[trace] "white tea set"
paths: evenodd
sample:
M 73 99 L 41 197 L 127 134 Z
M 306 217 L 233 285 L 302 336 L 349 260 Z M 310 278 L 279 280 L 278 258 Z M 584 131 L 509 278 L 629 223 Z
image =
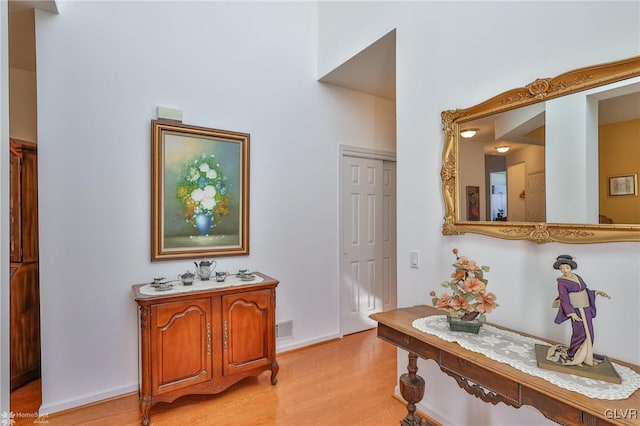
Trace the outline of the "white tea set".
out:
M 194 272 L 188 270 L 185 272 L 176 276 L 183 286 L 191 286 L 196 279 L 202 281 L 209 281 L 213 275 L 216 282 L 223 282 L 230 276 L 229 272 L 223 271 L 214 271 L 218 263 L 214 260 L 206 260 L 206 259 L 199 262 L 193 262 L 196 268 Z M 151 286 L 160 291 L 168 290 L 172 288 L 174 283 L 179 281 L 168 281 L 163 277 L 158 277 L 153 279 Z M 252 281 L 257 277 L 252 273 L 251 273 L 246 269 L 241 269 L 234 275 L 242 281 Z

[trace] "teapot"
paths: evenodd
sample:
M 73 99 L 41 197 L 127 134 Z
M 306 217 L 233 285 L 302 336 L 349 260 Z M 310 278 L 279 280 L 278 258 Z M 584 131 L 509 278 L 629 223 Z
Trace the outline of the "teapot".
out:
M 193 272 L 187 271 L 183 274 L 178 274 L 178 278 L 182 281 L 183 285 L 191 285 L 193 282 L 195 278 L 195 274 Z
M 196 266 L 196 272 L 201 280 L 205 281 L 209 279 L 211 275 L 217 264 L 215 260 L 210 261 L 204 260 L 199 263 L 195 262 L 194 263 Z

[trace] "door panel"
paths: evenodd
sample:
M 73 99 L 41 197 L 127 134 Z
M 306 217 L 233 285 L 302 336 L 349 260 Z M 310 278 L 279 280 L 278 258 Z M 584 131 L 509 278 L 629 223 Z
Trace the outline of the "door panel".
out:
M 525 170 L 524 163 L 518 163 L 507 168 L 507 217 L 509 222 L 526 222 L 525 201 L 524 194 L 526 181 L 525 176 Z
M 38 192 L 37 183 L 37 155 L 35 150 L 29 149 L 24 149 L 23 153 L 21 178 L 22 184 L 22 197 L 21 202 L 22 216 L 21 220 L 22 234 L 22 262 L 37 262 L 39 249 L 38 234 L 38 215 L 32 213 L 38 211 L 38 201 L 37 196 Z
M 225 296 L 222 301 L 223 319 L 223 374 L 226 375 L 268 364 L 275 354 L 270 352 L 274 348 L 269 344 L 274 338 L 274 322 L 273 309 L 270 308 L 271 293 L 268 289 Z
M 546 201 L 545 178 L 544 170 L 540 172 L 532 173 L 527 176 L 526 191 L 526 195 L 525 199 L 526 203 L 526 213 L 528 222 L 545 222 L 546 218 Z
M 154 347 L 152 353 L 154 370 L 152 376 L 152 384 L 154 395 L 190 386 L 194 384 L 210 380 L 212 376 L 211 349 L 211 300 L 207 298 L 197 300 L 162 304 L 152 307 L 152 328 Z
M 383 233 L 383 161 L 379 160 L 344 156 L 343 161 L 343 206 L 342 221 L 344 225 L 343 236 L 343 259 L 341 283 L 341 327 L 343 335 L 371 328 L 376 324 L 367 317 L 372 313 L 381 311 L 383 304 Z
M 383 305 L 382 309 L 385 311 L 397 308 L 397 255 L 396 232 L 396 166 L 395 162 L 384 161 L 383 166 L 383 210 L 382 214 L 383 226 L 383 235 L 382 239 L 383 245 L 383 278 L 382 282 L 383 292 Z

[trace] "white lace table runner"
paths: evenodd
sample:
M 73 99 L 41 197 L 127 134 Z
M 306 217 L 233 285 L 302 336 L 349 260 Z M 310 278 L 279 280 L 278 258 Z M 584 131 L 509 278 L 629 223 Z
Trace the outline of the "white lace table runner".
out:
M 546 380 L 562 388 L 577 392 L 592 398 L 612 400 L 628 398 L 632 394 L 640 387 L 640 374 L 629 368 L 618 364 L 612 363 L 616 371 L 622 380 L 622 384 L 617 384 L 539 368 L 536 361 L 535 344 L 550 344 L 537 339 L 531 338 L 484 324 L 478 334 L 450 331 L 445 314 L 416 319 L 411 325 L 422 332 L 434 335 L 448 342 L 456 342 L 465 349 L 482 354 L 493 360 L 507 364 L 523 372 Z
M 180 280 L 170 281 L 171 288 L 167 289 L 159 290 L 150 284 L 142 286 L 139 290 L 141 294 L 153 296 L 166 295 L 196 291 L 214 289 L 219 289 L 234 286 L 253 284 L 262 282 L 264 279 L 258 276 L 251 280 L 245 280 L 233 275 L 227 277 L 224 282 L 218 282 L 214 279 L 205 281 L 199 280 L 195 280 L 192 285 L 184 286 Z

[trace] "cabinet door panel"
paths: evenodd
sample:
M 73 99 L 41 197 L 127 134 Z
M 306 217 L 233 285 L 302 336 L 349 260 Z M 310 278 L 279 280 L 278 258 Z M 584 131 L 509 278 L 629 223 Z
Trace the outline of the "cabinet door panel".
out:
M 37 155 L 35 150 L 29 149 L 23 149 L 21 181 L 22 187 L 21 207 L 22 213 L 22 262 L 33 262 L 38 260 L 38 229 L 37 168 Z
M 10 342 L 11 348 L 10 352 L 11 388 L 14 389 L 40 376 L 40 364 L 41 360 L 40 345 L 40 316 L 38 272 L 38 264 L 31 263 L 11 270 L 14 274 L 10 282 Z
M 274 313 L 271 307 L 272 301 L 272 292 L 268 290 L 257 291 L 224 296 L 222 305 L 223 309 L 223 374 L 232 374 L 247 369 L 269 364 L 274 356 L 274 346 L 271 342 L 274 338 Z
M 211 361 L 211 302 L 209 298 L 190 301 L 162 304 L 152 307 L 152 339 L 153 343 L 152 358 L 153 371 L 152 378 L 152 384 L 154 395 L 186 387 L 198 383 L 210 380 L 212 376 Z
M 21 193 L 20 174 L 21 165 L 19 156 L 11 149 L 10 162 L 10 243 L 10 262 L 21 262 L 22 258 L 21 256 L 22 238 L 21 232 L 22 228 L 21 217 L 21 202 L 20 197 Z

